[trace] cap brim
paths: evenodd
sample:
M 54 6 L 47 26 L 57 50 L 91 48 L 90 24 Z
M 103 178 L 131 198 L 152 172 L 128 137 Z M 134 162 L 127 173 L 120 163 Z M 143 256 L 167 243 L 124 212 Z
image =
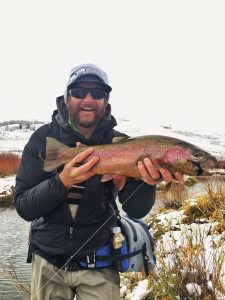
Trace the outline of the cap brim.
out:
M 75 86 L 80 83 L 90 82 L 91 83 L 96 83 L 100 85 L 107 93 L 111 92 L 112 88 L 107 84 L 104 82 L 103 81 L 99 76 L 98 78 L 95 74 L 94 76 L 90 75 L 87 75 L 83 76 L 79 78 L 73 83 L 69 85 L 69 87 L 74 86 Z

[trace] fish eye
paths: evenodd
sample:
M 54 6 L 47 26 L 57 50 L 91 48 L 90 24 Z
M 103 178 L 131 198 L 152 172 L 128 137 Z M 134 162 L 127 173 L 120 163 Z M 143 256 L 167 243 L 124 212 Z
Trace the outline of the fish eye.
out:
M 202 151 L 197 151 L 192 154 L 197 158 L 205 157 L 204 156 L 204 152 Z

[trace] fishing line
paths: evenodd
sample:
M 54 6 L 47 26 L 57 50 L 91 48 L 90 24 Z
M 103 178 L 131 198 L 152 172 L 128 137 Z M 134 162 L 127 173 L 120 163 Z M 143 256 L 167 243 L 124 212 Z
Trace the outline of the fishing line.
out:
M 60 269 L 56 272 L 55 273 L 34 295 L 34 297 L 36 296 L 38 292 L 41 292 L 55 276 L 59 274 L 59 272 L 63 270 L 63 269 L 73 258 L 76 254 L 78 254 L 81 249 L 96 235 L 99 231 L 113 216 L 114 215 L 120 210 L 118 209 L 117 209 L 113 211 L 113 212 L 103 224 L 94 232 L 90 238 L 88 238 L 86 242 L 72 255 Z M 137 191 L 141 188 L 144 183 L 144 180 L 134 191 L 123 203 L 122 205 L 124 205 Z

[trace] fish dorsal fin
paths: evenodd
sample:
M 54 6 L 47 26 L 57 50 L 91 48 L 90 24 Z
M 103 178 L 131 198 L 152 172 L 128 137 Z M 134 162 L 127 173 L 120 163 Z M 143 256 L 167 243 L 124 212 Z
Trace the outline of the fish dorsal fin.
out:
M 113 144 L 118 143 L 122 141 L 124 141 L 128 139 L 128 137 L 114 137 L 112 141 Z

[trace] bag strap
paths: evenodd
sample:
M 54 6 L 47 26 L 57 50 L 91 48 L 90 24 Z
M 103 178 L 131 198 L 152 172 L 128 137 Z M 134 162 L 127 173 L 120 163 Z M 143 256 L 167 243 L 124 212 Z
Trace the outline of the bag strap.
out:
M 149 275 L 149 269 L 148 262 L 149 258 L 147 254 L 147 252 L 146 241 L 143 245 L 142 251 L 143 261 L 144 269 L 146 277 L 147 276 Z
M 124 255 L 119 255 L 115 253 L 114 254 L 113 256 L 96 256 L 96 261 L 111 261 L 115 263 L 117 261 L 121 261 L 124 259 L 130 258 L 141 253 L 142 253 L 143 262 L 145 275 L 148 276 L 149 274 L 149 267 L 148 262 L 149 258 L 147 254 L 147 249 L 146 242 L 144 242 L 143 247 L 140 249 L 131 253 Z M 119 220 L 121 220 L 122 217 L 118 208 L 115 197 L 113 197 L 113 193 L 114 185 L 113 180 L 110 180 L 108 183 L 108 190 L 111 191 L 111 197 L 107 198 L 109 199 L 109 203 L 112 209 L 116 215 Z M 127 216 L 128 218 L 129 219 L 134 222 L 137 222 L 134 218 Z M 129 224 L 131 227 L 133 226 L 131 222 L 129 222 Z
M 97 260 L 95 261 L 113 261 L 111 262 L 117 261 L 121 261 L 125 259 L 127 259 L 139 254 L 139 253 L 143 252 L 143 249 L 140 249 L 131 253 L 125 254 L 121 254 L 123 255 L 119 254 L 118 256 L 118 254 L 103 256 L 105 255 L 96 255 L 95 259 Z
M 121 220 L 121 217 L 119 209 L 116 202 L 116 196 L 114 196 L 115 190 L 115 186 L 113 180 L 111 180 L 107 182 L 107 192 L 106 197 L 108 201 L 111 208 L 119 220 L 120 218 Z

